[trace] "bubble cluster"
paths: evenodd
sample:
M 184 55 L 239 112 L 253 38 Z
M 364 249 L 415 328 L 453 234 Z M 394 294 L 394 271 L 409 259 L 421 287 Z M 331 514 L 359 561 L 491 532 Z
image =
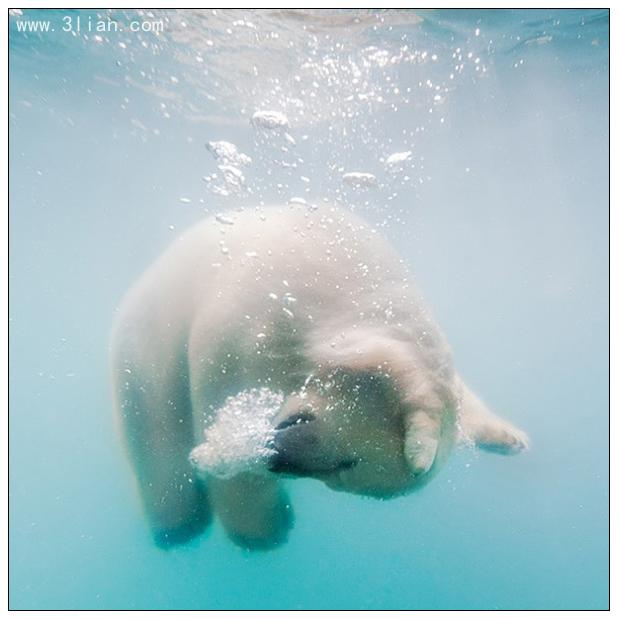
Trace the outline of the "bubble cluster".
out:
M 161 119 L 168 120 L 176 113 L 206 129 L 198 136 L 214 159 L 203 158 L 204 208 L 209 211 L 278 202 L 285 203 L 300 199 L 317 206 L 324 197 L 382 221 L 380 225 L 408 220 L 426 183 L 432 181 L 423 155 L 424 144 L 449 121 L 452 101 L 458 89 L 468 81 L 482 79 L 490 70 L 492 42 L 478 24 L 472 23 L 467 31 L 458 30 L 440 40 L 428 35 L 427 14 L 410 11 L 238 10 L 169 11 L 153 11 L 152 16 L 163 19 L 166 27 L 156 36 L 141 33 L 118 48 L 120 67 L 127 85 L 157 95 Z M 144 140 L 156 130 L 134 117 L 136 130 Z M 165 62 L 136 63 L 140 51 Z
M 462 92 L 483 92 L 483 80 L 493 80 L 497 61 L 519 73 L 528 70 L 530 53 L 565 44 L 563 31 L 601 49 L 606 43 L 594 28 L 587 30 L 583 22 L 567 29 L 549 13 L 510 32 L 490 15 L 460 19 L 447 11 L 302 9 L 290 10 L 115 10 L 92 12 L 98 18 L 111 18 L 126 25 L 132 20 L 162 22 L 161 31 L 128 33 L 126 27 L 116 36 L 79 33 L 76 42 L 94 52 L 112 46 L 116 71 L 110 82 L 117 88 L 119 109 L 126 115 L 130 133 L 145 143 L 173 131 L 175 118 L 194 125 L 186 141 L 204 143 L 213 158 L 203 157 L 204 196 L 192 201 L 193 207 L 211 213 L 224 209 L 250 207 L 302 198 L 310 205 L 319 205 L 324 198 L 362 213 L 378 226 L 409 225 L 421 209 L 439 157 L 432 146 L 457 125 Z M 151 102 L 155 118 L 142 114 L 144 95 Z M 376 181 L 360 182 L 347 174 L 371 174 Z
M 282 406 L 283 395 L 265 388 L 243 391 L 234 396 L 229 397 L 215 415 L 213 424 L 205 430 L 203 442 L 191 451 L 189 459 L 194 468 L 202 474 L 209 475 L 224 479 L 229 478 L 243 472 L 258 472 L 266 473 L 266 460 L 274 451 L 268 446 L 274 435 L 274 418 Z

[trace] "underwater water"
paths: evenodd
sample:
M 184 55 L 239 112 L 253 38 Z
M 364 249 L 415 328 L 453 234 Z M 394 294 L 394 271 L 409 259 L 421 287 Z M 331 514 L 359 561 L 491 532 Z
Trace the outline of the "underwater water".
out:
M 14 609 L 376 609 L 600 609 L 608 607 L 608 11 L 602 10 L 244 11 L 91 11 L 27 10 L 10 16 L 10 606 Z M 296 516 L 288 543 L 271 552 L 246 552 L 230 543 L 218 522 L 193 543 L 164 552 L 154 545 L 142 515 L 132 475 L 113 424 L 107 347 L 115 311 L 128 287 L 180 232 L 207 214 L 299 197 L 320 209 L 336 202 L 366 217 L 389 238 L 410 266 L 450 344 L 458 371 L 492 408 L 527 431 L 532 449 L 512 459 L 460 447 L 428 487 L 408 496 L 383 502 L 331 491 L 318 481 L 304 479 L 287 482 Z M 207 142 L 230 141 L 252 160 L 230 161 Z M 118 33 L 87 30 L 111 19 L 123 26 Z M 50 20 L 48 32 L 27 30 L 27 20 Z

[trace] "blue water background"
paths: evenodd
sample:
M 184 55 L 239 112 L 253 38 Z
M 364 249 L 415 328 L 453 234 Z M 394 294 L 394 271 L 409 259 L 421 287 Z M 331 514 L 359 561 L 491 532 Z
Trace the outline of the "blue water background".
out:
M 302 19 L 286 14 L 165 14 L 172 25 L 164 36 L 107 34 L 103 39 L 60 32 L 23 35 L 15 23 L 28 17 L 61 21 L 61 11 L 30 11 L 10 19 L 10 599 L 11 608 L 255 608 L 596 609 L 608 606 L 608 11 L 527 11 L 430 11 L 369 14 L 370 25 L 330 24 L 324 15 Z M 311 479 L 288 484 L 297 520 L 288 544 L 270 553 L 247 553 L 230 544 L 218 523 L 192 545 L 163 553 L 154 546 L 142 518 L 129 468 L 113 429 L 107 351 L 113 313 L 126 289 L 179 232 L 205 215 L 242 203 L 282 201 L 297 194 L 312 200 L 340 198 L 380 226 L 410 264 L 451 345 L 459 372 L 491 406 L 531 435 L 533 450 L 513 459 L 458 449 L 433 483 L 412 496 L 384 502 L 335 493 Z M 344 64 L 371 45 L 394 55 L 404 43 L 438 59 L 370 71 L 369 86 L 395 101 L 360 105 L 347 120 L 329 112 L 344 109 L 353 86 L 332 80 L 306 85 L 307 105 L 318 117 L 304 120 L 292 114 L 290 77 L 306 59 Z M 254 157 L 253 196 L 230 199 L 210 193 L 201 177 L 216 170 L 205 141 L 227 139 Z M 261 107 L 290 110 L 291 129 L 305 164 L 293 171 L 277 166 L 271 147 L 258 141 L 248 118 Z M 360 193 L 341 188 L 340 170 L 381 171 L 380 157 L 410 148 L 417 164 L 409 179 Z M 425 80 L 448 85 L 460 48 L 466 65 L 438 106 Z M 401 94 L 410 88 L 408 103 L 392 92 L 394 83 Z M 254 61 L 263 73 L 248 82 Z M 295 43 L 270 48 L 273 40 Z M 112 13 L 125 21 L 134 14 Z

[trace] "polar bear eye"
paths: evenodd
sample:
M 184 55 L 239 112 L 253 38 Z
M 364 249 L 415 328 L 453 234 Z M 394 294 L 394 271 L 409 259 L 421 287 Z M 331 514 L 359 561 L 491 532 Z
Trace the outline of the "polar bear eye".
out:
M 292 415 L 276 426 L 275 430 L 281 430 L 290 427 L 294 425 L 305 423 L 309 423 L 315 419 L 315 415 L 308 409 L 303 409 Z

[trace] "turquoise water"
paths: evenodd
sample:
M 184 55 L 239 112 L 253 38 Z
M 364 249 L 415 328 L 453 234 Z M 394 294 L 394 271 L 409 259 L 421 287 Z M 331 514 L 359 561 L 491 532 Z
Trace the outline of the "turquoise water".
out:
M 280 12 L 275 11 L 104 13 L 124 25 L 163 20 L 163 32 L 62 32 L 63 17 L 97 20 L 96 12 L 40 10 L 10 17 L 10 604 L 13 609 L 384 608 L 417 609 L 599 609 L 608 607 L 608 12 L 603 10 Z M 379 225 L 410 264 L 451 345 L 458 370 L 494 409 L 526 430 L 532 438 L 531 452 L 510 459 L 460 448 L 435 480 L 415 495 L 383 502 L 332 492 L 315 480 L 297 480 L 288 484 L 297 519 L 288 544 L 268 553 L 246 553 L 228 542 L 218 523 L 192 544 L 165 552 L 154 547 L 142 517 L 131 474 L 112 424 L 107 348 L 115 309 L 130 284 L 178 233 L 209 212 L 293 198 L 337 200 Z M 240 188 L 223 183 L 206 141 L 229 140 L 254 159 Z M 248 121 L 256 110 L 284 112 L 294 144 L 258 130 Z M 374 173 L 376 185 L 362 190 L 342 183 L 343 172 Z M 51 20 L 52 33 L 23 33 L 16 24 L 27 19 Z M 409 159 L 393 171 L 384 164 L 389 154 L 410 151 Z

